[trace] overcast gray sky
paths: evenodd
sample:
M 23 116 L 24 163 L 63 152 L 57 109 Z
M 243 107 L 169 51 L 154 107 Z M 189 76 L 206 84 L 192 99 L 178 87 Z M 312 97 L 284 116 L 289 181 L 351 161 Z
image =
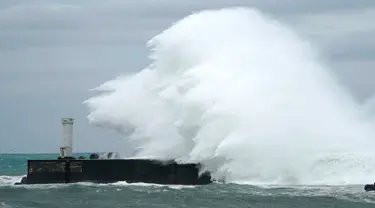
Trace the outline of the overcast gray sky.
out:
M 60 118 L 70 116 L 75 118 L 75 151 L 118 150 L 123 147 L 119 136 L 109 131 L 90 126 L 86 120 L 87 110 L 82 102 L 92 95 L 87 91 L 125 72 L 139 71 L 148 64 L 145 42 L 179 19 L 196 10 L 218 8 L 229 6 L 243 6 L 256 7 L 280 19 L 288 22 L 320 48 L 329 66 L 336 71 L 341 81 L 354 95 L 357 99 L 362 100 L 375 92 L 375 84 L 372 80 L 375 75 L 375 4 L 375 0 L 219 0 L 195 0 L 187 1 L 165 0 L 0 0 L 0 104 L 0 131 L 0 153 L 9 152 L 58 152 L 61 139 L 61 129 Z

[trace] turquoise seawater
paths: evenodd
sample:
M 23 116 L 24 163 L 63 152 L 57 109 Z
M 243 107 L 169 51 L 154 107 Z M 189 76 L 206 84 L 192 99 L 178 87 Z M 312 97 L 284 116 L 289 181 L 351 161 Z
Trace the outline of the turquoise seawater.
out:
M 41 207 L 56 208 L 61 207 L 98 208 L 108 207 L 112 208 L 129 207 L 159 207 L 163 208 L 174 207 L 212 207 L 216 208 L 239 207 L 283 207 L 287 208 L 296 207 L 346 207 L 350 208 L 357 207 L 375 207 L 375 192 L 365 192 L 362 185 L 356 186 L 298 186 L 290 187 L 268 186 L 256 186 L 233 184 L 214 184 L 202 186 L 166 186 L 151 184 L 128 184 L 124 182 L 120 182 L 112 184 L 102 185 L 88 183 L 66 184 L 57 185 L 53 184 L 41 185 L 13 186 L 14 182 L 19 181 L 26 171 L 27 159 L 41 159 L 56 158 L 58 155 L 24 154 L 0 155 L 0 208 L 22 208 Z

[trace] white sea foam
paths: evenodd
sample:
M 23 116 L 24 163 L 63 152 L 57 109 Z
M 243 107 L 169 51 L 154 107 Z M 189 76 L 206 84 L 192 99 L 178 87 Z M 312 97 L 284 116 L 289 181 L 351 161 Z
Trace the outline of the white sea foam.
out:
M 8 186 L 13 185 L 17 182 L 20 182 L 22 178 L 23 176 L 24 178 L 24 175 L 20 176 L 12 176 L 0 175 L 0 187 L 3 186 Z
M 375 172 L 375 133 L 373 123 L 363 115 L 363 107 L 354 101 L 337 83 L 334 75 L 319 59 L 315 50 L 288 26 L 254 9 L 242 8 L 229 8 L 218 10 L 208 10 L 189 15 L 153 38 L 149 42 L 151 65 L 137 73 L 124 75 L 116 79 L 105 83 L 95 89 L 104 93 L 84 101 L 90 111 L 88 119 L 93 124 L 120 131 L 126 140 L 137 147 L 134 157 L 154 157 L 162 159 L 174 158 L 183 161 L 201 161 L 213 174 L 216 179 L 223 179 L 228 182 L 270 184 L 333 184 L 366 183 L 374 180 Z

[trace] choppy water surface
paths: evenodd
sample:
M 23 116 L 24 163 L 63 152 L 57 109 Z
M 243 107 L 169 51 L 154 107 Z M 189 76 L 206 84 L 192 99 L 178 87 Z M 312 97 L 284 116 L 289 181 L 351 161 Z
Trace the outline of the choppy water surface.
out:
M 375 207 L 375 193 L 365 193 L 362 185 L 340 186 L 295 186 L 291 187 L 271 186 L 257 186 L 233 184 L 214 184 L 203 186 L 166 186 L 151 184 L 129 184 L 122 182 L 113 184 L 101 185 L 86 183 L 55 185 L 53 184 L 41 185 L 17 186 L 11 185 L 20 179 L 26 170 L 26 158 L 52 158 L 56 155 L 0 155 L 0 208 L 7 208 L 16 207 L 20 208 L 39 207 L 88 207 L 92 208 L 97 207 L 207 207 L 327 207 Z

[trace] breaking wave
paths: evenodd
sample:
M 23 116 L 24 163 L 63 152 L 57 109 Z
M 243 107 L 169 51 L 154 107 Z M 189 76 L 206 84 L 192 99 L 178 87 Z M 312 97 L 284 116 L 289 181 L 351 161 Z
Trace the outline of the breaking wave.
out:
M 17 182 L 20 182 L 22 178 L 23 177 L 26 175 L 16 176 L 12 176 L 0 175 L 0 187 L 5 186 L 9 186 L 13 185 Z
M 225 9 L 201 11 L 187 16 L 149 41 L 151 65 L 137 73 L 124 75 L 103 84 L 95 89 L 102 93 L 85 101 L 90 111 L 88 118 L 90 123 L 121 132 L 128 143 L 137 147 L 132 156 L 200 162 L 204 164 L 206 169 L 210 170 L 215 178 L 230 182 L 260 184 L 350 184 L 371 182 L 375 173 L 375 156 L 374 152 L 375 134 L 373 124 L 363 113 L 363 106 L 355 102 L 345 90 L 339 86 L 334 75 L 322 62 L 313 47 L 288 26 L 257 10 L 246 8 L 229 8 Z

